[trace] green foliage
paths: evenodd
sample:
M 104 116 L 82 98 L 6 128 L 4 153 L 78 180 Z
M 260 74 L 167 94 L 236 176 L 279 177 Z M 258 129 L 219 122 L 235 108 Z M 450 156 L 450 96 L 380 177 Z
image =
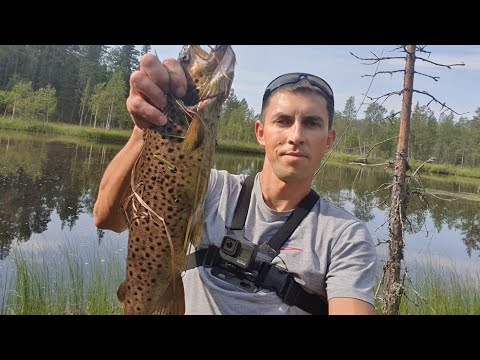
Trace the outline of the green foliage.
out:
M 142 47 L 140 53 L 142 55 L 151 51 L 151 45 L 142 45 Z
M 453 264 L 437 264 L 428 259 L 427 264 L 422 264 L 418 263 L 414 264 L 415 271 L 413 279 L 407 278 L 406 287 L 406 295 L 402 301 L 400 310 L 400 314 L 405 315 L 457 315 L 478 314 L 480 310 L 480 298 L 479 294 L 480 286 L 480 272 L 470 273 L 463 271 Z
M 257 144 L 254 132 L 254 126 L 256 117 L 253 109 L 249 109 L 248 104 L 245 99 L 239 100 L 236 95 L 234 89 L 232 89 L 229 96 L 223 105 L 220 117 L 219 132 L 219 139 L 225 141 L 244 142 L 250 144 Z
M 24 315 L 39 314 L 77 315 L 116 314 L 122 314 L 121 305 L 116 297 L 116 291 L 124 276 L 124 266 L 120 257 L 113 255 L 119 251 L 112 249 L 105 255 L 93 248 L 84 256 L 77 246 L 71 242 L 62 246 L 59 251 L 54 251 L 47 255 L 39 254 L 33 256 L 21 251 L 16 251 L 13 255 L 12 267 L 16 267 L 16 274 L 9 284 L 4 284 L 5 288 L 2 295 L 3 306 L 0 310 L 0 314 L 20 314 Z
M 0 91 L 0 108 L 4 109 L 4 114 L 10 113 L 12 118 L 19 117 L 30 119 L 38 118 L 48 121 L 49 115 L 55 112 L 57 103 L 56 90 L 49 85 L 43 88 L 39 88 L 37 91 L 33 91 L 31 82 L 22 80 L 14 84 L 11 91 Z

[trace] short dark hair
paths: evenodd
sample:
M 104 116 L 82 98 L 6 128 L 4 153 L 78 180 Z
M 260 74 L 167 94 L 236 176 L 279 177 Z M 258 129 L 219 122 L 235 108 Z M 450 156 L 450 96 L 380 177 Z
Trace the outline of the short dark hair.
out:
M 284 74 L 274 79 L 267 87 L 263 95 L 261 115 L 263 120 L 265 108 L 266 108 L 273 93 L 280 89 L 281 90 L 296 92 L 314 92 L 319 94 L 325 98 L 327 102 L 327 109 L 329 118 L 328 123 L 329 129 L 331 129 L 333 123 L 334 109 L 334 96 L 333 91 L 328 83 L 320 77 L 306 73 L 287 73 L 289 74 Z

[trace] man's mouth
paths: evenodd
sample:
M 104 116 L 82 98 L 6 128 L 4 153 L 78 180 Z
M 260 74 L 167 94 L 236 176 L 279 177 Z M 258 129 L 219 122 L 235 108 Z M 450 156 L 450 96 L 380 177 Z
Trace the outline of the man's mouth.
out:
M 305 157 L 306 159 L 307 155 L 301 152 L 286 152 L 281 154 L 284 155 L 295 157 Z

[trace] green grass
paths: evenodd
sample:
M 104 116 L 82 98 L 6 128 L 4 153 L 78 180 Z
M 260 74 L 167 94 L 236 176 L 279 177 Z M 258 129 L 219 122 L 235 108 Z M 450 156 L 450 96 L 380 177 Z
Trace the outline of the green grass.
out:
M 440 175 L 452 175 L 456 178 L 472 178 L 476 180 L 480 179 L 480 167 L 457 166 L 448 164 L 430 163 L 425 163 L 421 171 L 423 177 L 425 173 L 437 176 Z M 329 160 L 340 162 L 361 162 L 359 155 L 337 152 L 336 151 L 331 153 Z M 368 158 L 368 164 L 382 164 L 393 159 L 373 158 Z M 409 160 L 409 164 L 413 173 L 424 161 L 413 160 Z
M 264 148 L 257 144 L 248 143 L 244 143 L 228 141 L 222 141 L 220 138 L 218 144 L 218 149 L 221 150 L 236 152 L 246 153 L 259 154 L 264 154 Z
M 54 134 L 91 139 L 92 140 L 99 142 L 125 143 L 129 138 L 131 131 L 129 130 L 118 130 L 114 129 L 110 130 L 106 130 L 99 128 L 94 129 L 94 128 L 86 126 L 81 126 L 63 123 L 50 123 L 34 120 L 26 120 L 6 118 L 0 118 L 0 129 L 49 134 Z
M 413 265 L 414 273 L 412 278 L 406 276 L 405 289 L 405 296 L 402 298 L 400 308 L 400 315 L 461 315 L 480 314 L 480 269 L 474 272 L 462 270 L 453 263 L 448 266 L 435 264 L 430 259 L 425 265 L 421 266 L 417 263 Z M 380 298 L 376 298 L 377 313 L 381 314 Z
M 11 262 L 6 267 L 15 274 L 9 281 L 1 278 L 0 289 L 0 297 L 3 305 L 0 309 L 0 314 L 67 314 L 90 315 L 122 314 L 122 308 L 116 297 L 116 291 L 124 276 L 124 259 L 113 249 L 107 251 L 107 257 L 99 254 L 97 245 L 91 244 L 85 256 L 80 256 L 80 250 L 71 245 L 65 246 L 58 251 L 48 251 L 48 257 L 21 250 L 14 251 L 11 257 L 3 262 Z M 421 315 L 444 314 L 456 315 L 465 314 L 480 314 L 480 272 L 463 271 L 454 265 L 448 266 L 435 264 L 431 261 L 421 266 L 417 264 L 413 266 L 413 278 L 406 278 L 406 296 L 402 298 L 400 315 Z M 377 313 L 380 314 L 380 299 L 377 298 Z
M 19 250 L 14 251 L 10 259 L 11 273 L 10 281 L 3 280 L 0 287 L 2 303 L 0 314 L 20 314 L 24 315 L 41 314 L 81 315 L 118 314 L 122 314 L 122 308 L 116 297 L 116 291 L 124 276 L 122 260 L 117 257 L 114 250 L 108 251 L 109 255 L 102 257 L 97 250 L 89 249 L 87 256 L 80 256 L 80 250 L 70 245 L 54 252 L 49 252 L 48 257 Z
M 27 132 L 33 132 L 45 134 L 49 134 L 62 135 L 62 138 L 55 137 L 55 141 L 72 142 L 75 138 L 80 139 L 84 139 L 96 142 L 119 144 L 123 144 L 127 142 L 131 134 L 131 130 L 106 130 L 102 128 L 95 129 L 88 126 L 80 126 L 71 124 L 59 123 L 45 123 L 40 121 L 5 118 L 0 117 L 0 129 Z M 262 154 L 264 153 L 263 148 L 257 144 L 226 141 L 218 139 L 219 150 L 226 150 L 234 152 L 240 152 Z

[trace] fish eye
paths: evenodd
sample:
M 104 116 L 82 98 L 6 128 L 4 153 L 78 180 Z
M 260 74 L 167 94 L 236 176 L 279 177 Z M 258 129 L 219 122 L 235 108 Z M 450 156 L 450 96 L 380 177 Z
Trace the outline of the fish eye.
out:
M 184 53 L 180 58 L 180 62 L 184 63 L 188 63 L 190 61 L 190 57 L 188 53 Z

